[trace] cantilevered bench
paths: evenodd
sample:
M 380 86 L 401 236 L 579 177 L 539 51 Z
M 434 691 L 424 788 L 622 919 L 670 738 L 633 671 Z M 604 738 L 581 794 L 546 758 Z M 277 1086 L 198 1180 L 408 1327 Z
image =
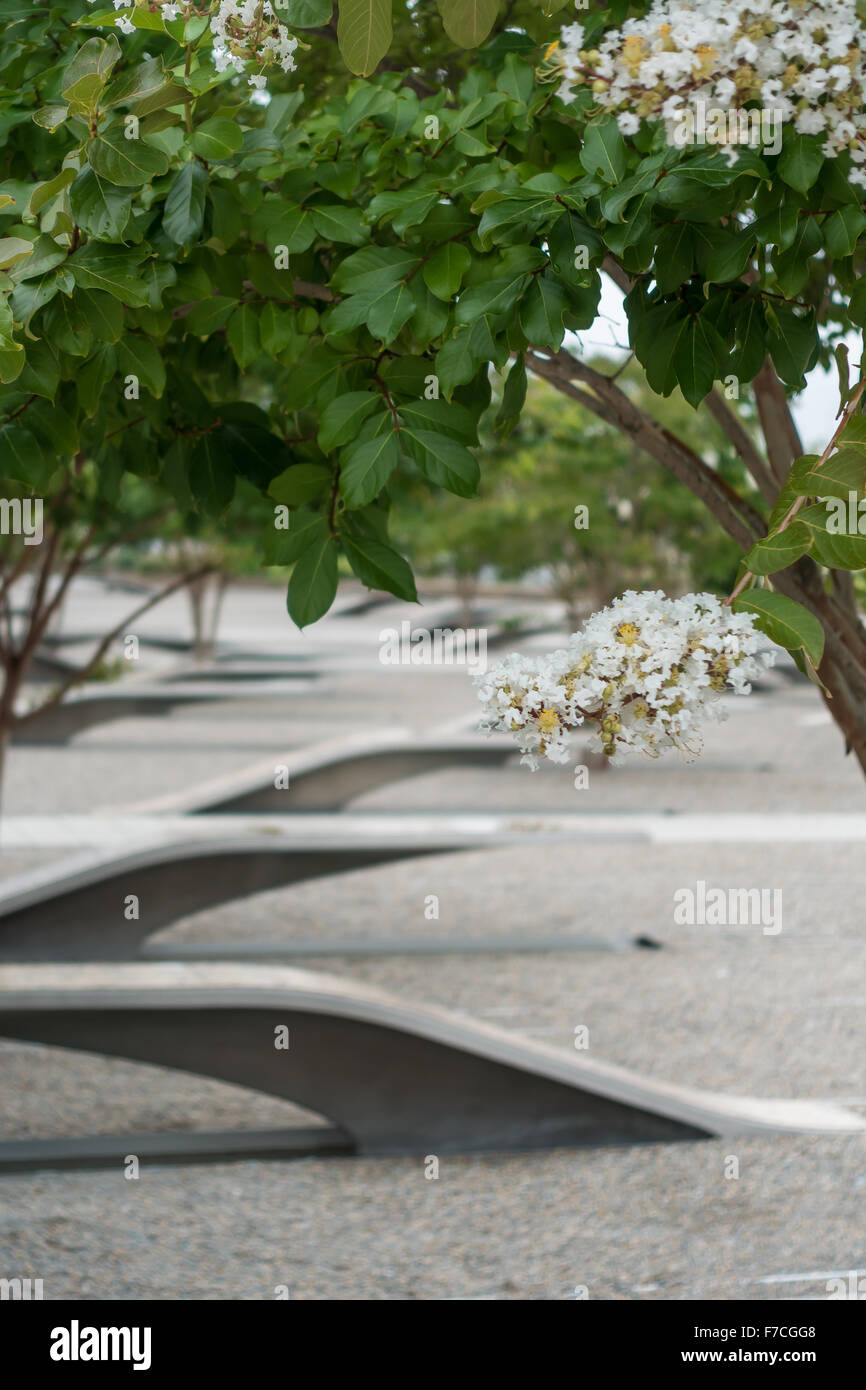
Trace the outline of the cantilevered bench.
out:
M 208 681 L 197 679 L 148 685 L 130 682 L 128 690 L 121 688 L 88 690 L 71 696 L 61 704 L 36 714 L 17 725 L 13 737 L 14 742 L 21 744 L 41 744 L 62 743 L 88 728 L 131 716 L 160 716 L 183 704 L 269 697 L 275 698 L 295 695 L 312 686 L 316 678 L 313 672 L 305 671 L 277 677 L 259 677 L 257 681 L 245 680 L 232 690 L 230 680 L 223 677 Z
M 135 960 L 144 939 L 188 914 L 266 890 L 346 871 L 430 855 L 525 842 L 610 839 L 610 834 L 596 835 L 589 822 L 571 817 L 549 818 L 528 824 L 505 816 L 347 816 L 343 814 L 278 818 L 206 818 L 82 818 L 83 829 L 96 830 L 102 843 L 113 836 L 117 848 L 86 853 L 7 879 L 0 888 L 0 961 Z M 625 841 L 646 840 L 644 833 L 623 828 L 616 837 Z
M 487 738 L 468 729 L 457 734 L 413 740 L 406 730 L 370 731 L 306 749 L 293 749 L 268 760 L 188 788 L 136 804 L 134 810 L 145 813 L 267 814 L 302 811 L 338 811 L 357 796 L 390 783 L 447 767 L 500 767 L 519 756 L 512 742 L 504 737 Z M 275 775 L 277 765 L 287 768 L 289 786 L 276 788 Z
M 159 1064 L 239 1084 L 297 1103 L 333 1121 L 359 1154 L 430 1154 L 694 1139 L 710 1136 L 792 1133 L 846 1134 L 866 1132 L 866 1121 L 834 1103 L 732 1097 L 658 1081 L 429 1006 L 419 1007 L 375 989 L 322 974 L 288 968 L 165 965 L 0 968 L 0 1036 Z M 135 1152 L 134 1140 L 118 1141 L 118 1154 Z M 288 1029 L 288 1048 L 274 1046 L 280 1029 Z

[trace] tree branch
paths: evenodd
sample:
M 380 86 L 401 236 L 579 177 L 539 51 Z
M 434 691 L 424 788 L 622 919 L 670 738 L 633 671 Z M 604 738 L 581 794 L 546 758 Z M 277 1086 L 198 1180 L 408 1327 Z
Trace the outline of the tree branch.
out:
M 707 409 L 730 441 L 740 459 L 754 480 L 766 502 L 774 503 L 778 494 L 778 486 L 764 457 L 753 441 L 739 416 L 727 404 L 715 387 L 704 401 Z
M 792 415 L 783 384 L 779 379 L 771 361 L 768 356 L 753 383 L 753 387 L 766 446 L 766 451 L 773 474 L 780 486 L 785 483 L 795 460 L 803 453 L 802 443 Z
M 579 361 L 563 350 L 544 356 L 530 348 L 529 359 L 532 370 L 560 390 L 578 400 L 598 416 L 633 439 L 635 443 L 660 462 L 704 503 L 728 533 L 742 548 L 747 549 L 764 534 L 764 521 L 751 504 L 741 497 L 686 444 L 637 407 L 622 389 L 603 374 Z M 590 387 L 590 392 L 579 391 L 574 385 L 574 377 Z
M 170 584 L 150 596 L 104 637 L 89 660 L 84 666 L 70 674 L 45 702 L 36 708 L 14 718 L 13 727 L 19 727 L 59 704 L 71 689 L 84 682 L 100 662 L 113 641 L 139 618 L 178 589 L 213 571 L 214 566 L 208 565 L 197 570 L 177 576 Z

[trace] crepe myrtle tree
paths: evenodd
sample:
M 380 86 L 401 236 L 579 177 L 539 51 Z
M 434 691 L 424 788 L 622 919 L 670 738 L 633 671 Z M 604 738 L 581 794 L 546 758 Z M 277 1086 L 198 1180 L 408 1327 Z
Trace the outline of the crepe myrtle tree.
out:
M 341 554 L 364 584 L 414 599 L 411 569 L 388 540 L 389 482 L 408 464 L 470 505 L 479 484 L 478 420 L 490 402 L 490 368 L 507 369 L 506 418 L 519 418 L 528 370 L 624 434 L 692 491 L 745 556 L 731 605 L 748 612 L 816 680 L 853 753 L 866 770 L 866 641 L 851 576 L 866 565 L 866 538 L 850 523 L 866 490 L 866 435 L 859 364 L 849 372 L 844 345 L 865 327 L 861 20 L 850 0 L 789 0 L 795 43 L 760 3 L 717 32 L 703 0 L 659 6 L 588 4 L 561 37 L 559 4 L 345 0 L 337 7 L 301 0 L 280 6 L 146 2 L 121 8 L 2 0 L 2 285 L 0 435 L 4 472 L 37 495 L 49 476 L 30 411 L 56 404 L 73 432 L 58 448 L 85 457 L 108 478 L 136 466 L 187 489 L 203 514 L 223 515 L 242 476 L 273 500 L 275 524 L 261 542 L 264 561 L 291 565 L 288 611 L 303 627 L 333 603 Z M 741 485 L 630 397 L 614 373 L 588 361 L 576 337 L 597 319 L 602 273 L 624 292 L 632 349 L 660 397 L 678 388 L 693 408 L 717 422 L 744 467 Z M 765 100 L 760 65 L 777 73 L 771 93 L 783 116 L 778 143 L 724 147 L 717 134 L 671 139 L 672 101 L 712 100 L 748 113 Z M 804 456 L 789 404 L 813 366 L 839 359 L 842 409 L 821 455 Z M 656 24 L 630 47 L 617 28 L 629 14 Z M 849 503 L 845 530 L 830 525 L 826 497 Z M 761 423 L 757 440 L 743 425 L 744 400 Z

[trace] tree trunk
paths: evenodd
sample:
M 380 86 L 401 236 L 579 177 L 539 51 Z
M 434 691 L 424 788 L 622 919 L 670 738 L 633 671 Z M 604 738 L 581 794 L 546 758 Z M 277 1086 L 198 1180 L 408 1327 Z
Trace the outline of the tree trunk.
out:
M 478 586 L 477 577 L 474 573 L 464 572 L 458 572 L 456 579 L 456 590 L 460 607 L 460 624 L 465 629 L 472 627 L 474 615 L 472 605 L 476 595 Z
M 225 592 L 229 579 L 226 574 L 203 574 L 188 584 L 187 588 L 190 604 L 193 634 L 193 656 L 196 661 L 207 661 L 213 658 L 219 619 Z

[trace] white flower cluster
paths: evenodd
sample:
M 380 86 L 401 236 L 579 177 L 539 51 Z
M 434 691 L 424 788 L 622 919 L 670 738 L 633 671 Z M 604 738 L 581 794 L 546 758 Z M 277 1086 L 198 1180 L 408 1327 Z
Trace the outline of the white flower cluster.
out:
M 693 594 L 671 600 L 661 592 L 627 592 L 610 606 L 593 615 L 571 639 L 568 647 L 541 658 L 525 658 L 515 653 L 474 678 L 484 710 L 483 728 L 514 733 L 524 756 L 521 761 L 535 770 L 543 756 L 558 764 L 570 761 L 568 734 L 581 725 L 590 726 L 592 748 L 618 762 L 626 752 L 642 752 L 654 757 L 674 747 L 694 756 L 700 751 L 700 722 L 726 717 L 718 698 L 725 689 L 748 695 L 751 681 L 774 661 L 750 614 L 734 613 L 711 594 Z
M 211 19 L 211 30 L 214 37 L 213 59 L 217 72 L 222 72 L 233 66 L 237 72 L 244 72 L 250 62 L 263 68 L 276 62 L 285 73 L 296 68 L 294 55 L 298 42 L 278 20 L 269 0 L 220 0 L 217 12 Z M 249 77 L 250 85 L 262 89 L 266 84 L 266 77 L 260 72 Z
M 277 18 L 270 0 L 220 0 L 210 20 L 210 27 L 214 38 L 213 61 L 218 73 L 233 67 L 237 73 L 244 73 L 250 63 L 261 69 L 275 63 L 285 72 L 295 70 L 294 54 L 299 42 Z M 163 18 L 170 21 L 181 17 L 206 13 L 208 5 L 198 9 L 194 5 L 176 0 L 158 0 Z M 136 32 L 131 18 L 135 7 L 135 0 L 113 0 L 115 10 L 119 12 L 114 23 L 126 34 Z M 249 84 L 258 89 L 266 87 L 266 76 L 260 71 L 249 76 Z
M 710 0 L 654 0 L 645 17 L 626 20 L 620 29 L 610 30 L 594 50 L 583 49 L 584 29 L 579 23 L 562 29 L 559 59 L 562 77 L 559 94 L 567 102 L 574 100 L 573 86 L 589 84 L 599 104 L 616 114 L 623 134 L 635 134 L 642 120 L 677 120 L 684 109 L 711 106 L 725 110 L 744 109 L 749 103 L 771 110 L 779 124 L 792 123 L 799 133 L 824 135 L 824 154 L 830 158 L 849 148 L 856 166 L 866 164 L 866 64 L 864 60 L 866 33 L 858 20 L 855 0 Z M 866 187 L 866 171 L 860 166 L 853 171 L 852 180 Z

